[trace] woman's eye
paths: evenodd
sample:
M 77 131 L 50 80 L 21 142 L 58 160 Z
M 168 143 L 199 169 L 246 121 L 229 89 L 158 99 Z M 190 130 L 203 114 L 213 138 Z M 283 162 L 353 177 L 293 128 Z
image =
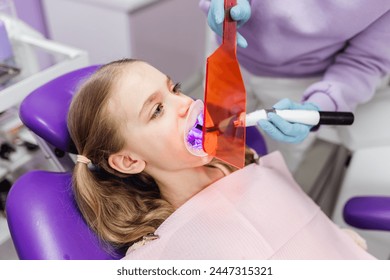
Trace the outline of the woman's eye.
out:
M 163 112 L 164 111 L 164 107 L 163 104 L 159 103 L 153 113 L 151 119 L 155 119 L 155 118 L 160 116 Z
M 172 91 L 172 92 L 177 94 L 181 92 L 181 83 L 176 83 L 173 88 Z

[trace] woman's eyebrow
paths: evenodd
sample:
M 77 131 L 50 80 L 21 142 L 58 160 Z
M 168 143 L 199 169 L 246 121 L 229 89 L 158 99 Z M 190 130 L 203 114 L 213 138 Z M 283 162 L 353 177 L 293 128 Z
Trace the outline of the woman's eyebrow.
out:
M 149 96 L 145 101 L 139 113 L 139 117 L 140 117 L 142 113 L 148 106 L 154 102 L 161 93 L 159 90 Z M 166 76 L 166 81 L 168 89 L 172 80 L 171 79 L 167 74 Z
M 160 93 L 161 92 L 157 91 L 155 92 L 148 97 L 144 103 L 139 113 L 139 117 L 141 117 L 142 114 L 147 107 L 155 101 Z

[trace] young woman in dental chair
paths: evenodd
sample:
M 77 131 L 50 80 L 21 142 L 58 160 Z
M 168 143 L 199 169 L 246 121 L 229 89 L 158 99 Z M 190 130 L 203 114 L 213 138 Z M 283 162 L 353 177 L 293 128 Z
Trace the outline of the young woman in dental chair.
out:
M 365 242 L 352 232 L 347 233 L 334 225 L 300 188 L 295 182 L 278 152 L 264 156 L 256 164 L 254 154 L 247 150 L 247 167 L 237 170 L 206 155 L 196 156 L 189 152 L 184 141 L 188 118 L 195 102 L 180 91 L 180 87 L 167 76 L 145 62 L 126 59 L 110 63 L 102 67 L 82 85 L 72 102 L 68 118 L 69 131 L 79 153 L 73 175 L 74 192 L 80 210 L 89 225 L 103 241 L 118 247 L 128 247 L 125 259 L 374 259 L 363 248 Z

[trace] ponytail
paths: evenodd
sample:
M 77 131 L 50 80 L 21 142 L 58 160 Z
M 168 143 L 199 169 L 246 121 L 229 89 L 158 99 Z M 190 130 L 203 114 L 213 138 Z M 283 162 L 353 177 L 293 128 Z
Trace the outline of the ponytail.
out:
M 77 163 L 73 173 L 73 189 L 76 201 L 81 212 L 89 226 L 96 232 L 100 239 L 105 241 L 117 248 L 127 247 L 144 236 L 155 231 L 162 222 L 172 214 L 173 210 L 172 206 L 166 201 L 161 199 L 157 186 L 151 177 L 143 175 L 135 175 L 125 179 L 118 178 L 115 175 L 105 174 L 101 171 L 96 171 L 90 170 L 86 164 L 81 163 Z

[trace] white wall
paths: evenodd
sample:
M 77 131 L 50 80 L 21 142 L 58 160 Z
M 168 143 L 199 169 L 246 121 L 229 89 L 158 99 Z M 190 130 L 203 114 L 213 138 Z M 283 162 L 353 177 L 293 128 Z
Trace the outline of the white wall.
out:
M 43 0 L 43 4 L 46 14 L 49 36 L 56 41 L 89 51 L 91 63 L 104 63 L 118 58 L 129 57 L 143 59 L 149 62 L 178 81 L 184 81 L 194 75 L 195 71 L 203 70 L 204 65 L 206 18 L 198 7 L 198 0 L 165 0 L 131 1 L 117 0 L 113 1 L 89 0 Z

